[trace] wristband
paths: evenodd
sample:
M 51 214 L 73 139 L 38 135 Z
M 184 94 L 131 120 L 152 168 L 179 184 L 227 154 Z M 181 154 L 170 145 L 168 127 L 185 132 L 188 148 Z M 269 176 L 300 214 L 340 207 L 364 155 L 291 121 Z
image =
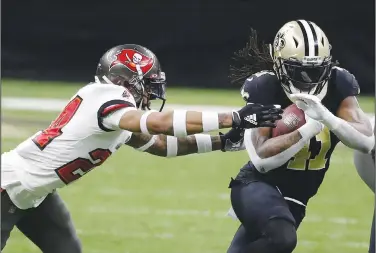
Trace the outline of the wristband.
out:
M 197 147 L 197 153 L 202 153 L 211 152 L 212 150 L 212 143 L 211 136 L 207 134 L 197 134 L 193 135 L 195 136 Z

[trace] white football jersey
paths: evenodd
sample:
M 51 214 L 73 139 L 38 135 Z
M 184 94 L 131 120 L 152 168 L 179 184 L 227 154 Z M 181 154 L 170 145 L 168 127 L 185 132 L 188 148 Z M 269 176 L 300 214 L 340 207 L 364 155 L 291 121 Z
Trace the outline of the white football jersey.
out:
M 91 83 L 82 88 L 74 95 L 60 114 L 51 124 L 48 128 L 35 134 L 11 151 L 6 153 L 2 154 L 2 188 L 6 190 L 15 205 L 22 209 L 34 207 L 40 204 L 47 194 L 53 191 L 75 181 L 97 166 L 101 164 L 123 144 L 127 142 L 131 136 L 130 132 L 117 128 L 109 129 L 103 120 L 119 110 L 136 109 L 134 98 L 124 87 L 111 84 Z

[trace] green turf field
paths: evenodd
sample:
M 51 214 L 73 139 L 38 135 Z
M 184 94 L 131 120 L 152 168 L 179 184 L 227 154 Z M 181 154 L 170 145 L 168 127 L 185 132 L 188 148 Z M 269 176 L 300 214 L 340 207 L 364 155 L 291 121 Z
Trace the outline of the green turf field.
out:
M 230 205 L 228 184 L 231 176 L 235 176 L 239 169 L 247 160 L 246 152 L 226 153 L 221 152 L 170 159 L 155 157 L 125 147 L 115 154 L 102 166 L 96 169 L 74 184 L 59 191 L 68 205 L 84 247 L 84 252 L 91 253 L 216 253 L 225 252 L 239 223 L 225 216 Z M 299 243 L 295 253 L 363 253 L 367 251 L 373 204 L 373 196 L 359 178 L 352 164 L 352 152 L 340 144 L 334 153 L 330 170 L 317 196 L 310 202 L 305 219 L 298 233 Z M 2 153 L 14 147 L 26 137 L 34 132 L 47 126 L 57 113 L 21 112 L 7 110 L 2 112 Z M 243 104 L 236 91 L 218 91 L 170 89 L 168 93 L 168 101 L 175 103 L 230 105 L 238 106 Z M 9 96 L 69 98 L 78 86 L 40 84 L 12 81 L 7 81 L 2 84 L 2 96 Z M 27 253 L 40 252 L 15 229 L 3 253 Z M 373 111 L 374 106 L 371 98 L 360 98 L 362 108 L 369 112 Z

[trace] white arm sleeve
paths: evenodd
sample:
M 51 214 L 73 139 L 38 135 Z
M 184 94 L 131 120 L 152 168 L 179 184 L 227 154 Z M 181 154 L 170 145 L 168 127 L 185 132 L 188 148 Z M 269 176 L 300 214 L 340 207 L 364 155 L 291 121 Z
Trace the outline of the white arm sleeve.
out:
M 298 152 L 302 149 L 307 142 L 307 140 L 301 139 L 295 144 L 289 148 L 282 152 L 274 156 L 262 159 L 258 156 L 254 146 L 251 139 L 251 129 L 246 129 L 244 139 L 246 149 L 251 160 L 254 165 L 259 172 L 264 173 L 279 167 L 285 163 Z
M 126 112 L 134 110 L 138 110 L 134 107 L 126 107 L 128 108 L 123 108 L 118 110 L 103 118 L 102 124 L 108 129 L 115 130 L 120 130 L 119 123 L 122 117 Z
M 337 117 L 331 113 L 328 113 L 322 122 L 341 140 L 342 143 L 351 148 L 367 153 L 371 151 L 375 144 L 375 139 L 373 132 L 371 136 L 367 136 L 363 134 L 358 131 L 347 122 L 341 118 Z
M 289 160 L 305 146 L 310 140 L 314 136 L 319 133 L 322 129 L 322 125 L 317 121 L 307 122 L 307 123 L 298 129 L 301 136 L 301 139 L 296 143 L 287 149 L 280 153 L 271 157 L 265 158 L 260 158 L 257 153 L 252 141 L 252 131 L 258 131 L 249 129 L 245 130 L 244 139 L 244 143 L 249 156 L 252 162 L 258 171 L 262 173 L 265 173 L 271 170 L 278 168 Z
M 98 114 L 98 124 L 101 129 L 105 131 L 119 130 L 119 124 L 120 120 L 124 113 L 132 110 L 136 110 L 136 104 L 133 97 L 128 90 L 121 86 L 110 84 L 106 84 L 96 83 L 91 86 L 94 93 L 90 95 L 94 98 L 93 103 L 99 106 L 97 114 Z

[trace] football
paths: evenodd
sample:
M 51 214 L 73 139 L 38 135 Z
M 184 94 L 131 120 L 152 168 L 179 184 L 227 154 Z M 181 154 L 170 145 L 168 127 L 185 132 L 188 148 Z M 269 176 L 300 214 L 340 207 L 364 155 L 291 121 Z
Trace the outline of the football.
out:
M 286 134 L 292 132 L 297 129 L 299 128 L 306 123 L 304 111 L 300 109 L 294 104 L 293 104 L 285 108 L 281 119 L 276 122 L 276 127 L 272 129 L 272 137 L 274 137 Z

